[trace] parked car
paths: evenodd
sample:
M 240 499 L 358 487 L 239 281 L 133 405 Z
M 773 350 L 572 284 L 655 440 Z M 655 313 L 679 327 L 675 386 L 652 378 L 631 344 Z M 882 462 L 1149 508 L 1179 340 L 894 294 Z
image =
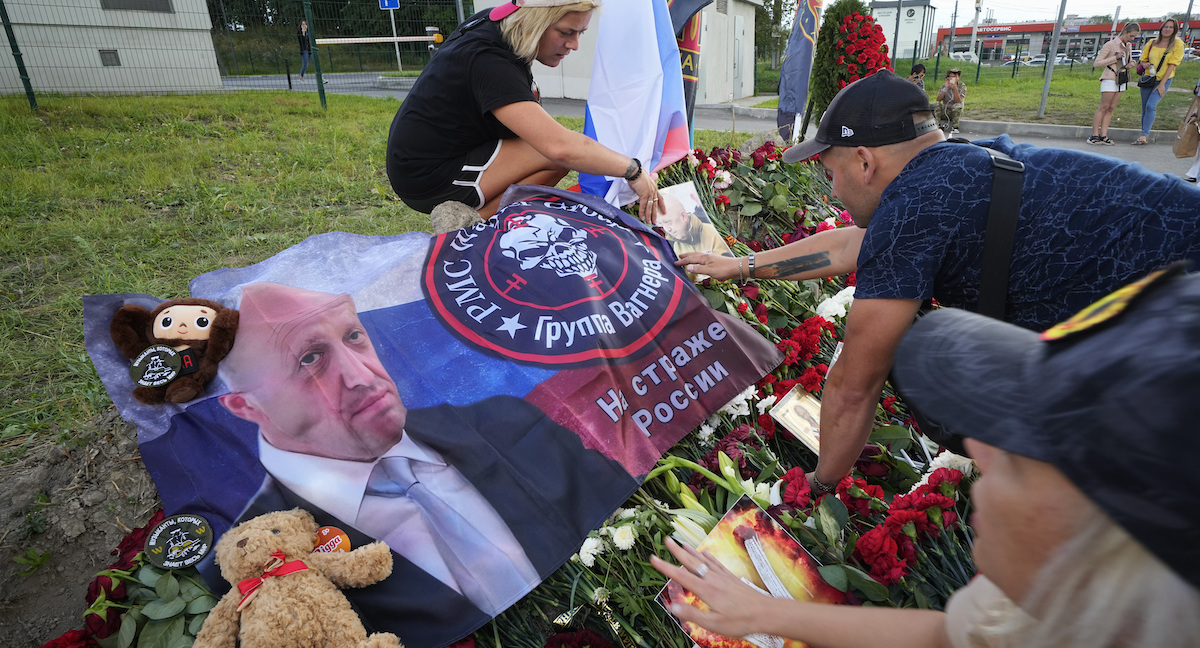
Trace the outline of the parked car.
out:
M 1040 66 L 1046 64 L 1046 58 L 1043 56 L 1036 56 L 1024 62 L 1025 65 L 1036 66 Z
M 1043 63 L 1033 63 L 1029 61 L 1025 61 L 1007 60 L 1000 65 L 1005 66 L 1010 66 L 1014 65 L 1023 66 L 1039 66 Z
M 975 53 L 963 51 L 964 52 L 954 52 L 949 55 L 952 60 L 978 63 L 979 61 L 978 57 Z

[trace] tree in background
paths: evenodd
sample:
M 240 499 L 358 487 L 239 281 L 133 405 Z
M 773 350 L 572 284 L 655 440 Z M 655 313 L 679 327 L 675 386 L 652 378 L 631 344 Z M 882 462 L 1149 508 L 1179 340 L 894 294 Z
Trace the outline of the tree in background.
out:
M 837 92 L 848 84 L 884 68 L 892 68 L 882 29 L 869 14 L 867 6 L 860 0 L 839 0 L 828 7 L 823 16 L 816 44 L 813 68 L 810 79 L 810 99 L 814 109 L 809 113 L 818 120 Z
M 755 41 L 758 58 L 768 60 L 771 69 L 777 69 L 780 64 L 780 59 L 785 49 L 791 26 L 791 22 L 796 6 L 796 0 L 765 0 L 762 4 L 755 7 Z

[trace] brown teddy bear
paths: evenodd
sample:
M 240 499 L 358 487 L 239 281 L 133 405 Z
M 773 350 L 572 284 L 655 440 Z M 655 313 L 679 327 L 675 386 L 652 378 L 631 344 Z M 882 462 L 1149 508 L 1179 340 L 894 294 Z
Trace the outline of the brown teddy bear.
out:
M 286 511 L 268 513 L 246 521 L 225 533 L 216 545 L 216 559 L 224 578 L 234 586 L 210 613 L 195 641 L 195 648 L 226 647 L 256 648 L 327 647 L 400 648 L 401 642 L 391 633 L 367 634 L 362 623 L 338 587 L 363 587 L 382 580 L 392 573 L 392 557 L 388 546 L 378 541 L 349 552 L 313 553 L 318 527 L 311 514 L 301 509 Z
M 185 298 L 164 301 L 150 311 L 136 304 L 123 305 L 115 314 L 110 324 L 110 337 L 125 356 L 132 361 L 131 376 L 137 385 L 133 392 L 134 397 L 143 404 L 154 405 L 165 402 L 184 403 L 198 396 L 216 375 L 219 362 L 232 348 L 239 320 L 239 312 L 211 300 Z

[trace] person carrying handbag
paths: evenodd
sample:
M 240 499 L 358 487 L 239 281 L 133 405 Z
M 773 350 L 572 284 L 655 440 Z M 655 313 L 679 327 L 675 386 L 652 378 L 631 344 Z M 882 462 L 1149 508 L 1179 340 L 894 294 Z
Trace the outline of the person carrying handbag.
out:
M 1140 33 L 1140 26 L 1135 22 L 1125 24 L 1120 34 L 1102 47 L 1093 64 L 1093 68 L 1104 68 L 1100 80 L 1101 102 L 1093 118 L 1092 133 L 1087 142 L 1093 145 L 1113 145 L 1114 141 L 1106 136 L 1113 113 L 1122 93 L 1127 87 L 1129 76 L 1129 69 L 1135 65 L 1132 55 L 1132 42 Z
M 1188 182 L 1193 183 L 1197 183 L 1197 177 L 1200 176 L 1200 150 L 1198 150 L 1191 166 L 1185 174 L 1184 179 Z M 1185 117 L 1185 123 L 1193 122 L 1197 119 L 1195 115 L 1200 101 L 1200 79 L 1193 91 L 1194 96 L 1193 103 Z M 1191 127 L 1196 128 L 1193 123 Z
M 1141 122 L 1141 136 L 1132 144 L 1143 145 L 1148 144 L 1148 136 L 1156 116 L 1157 105 L 1165 95 L 1171 84 L 1176 68 L 1182 60 L 1184 47 L 1182 40 L 1178 38 L 1178 22 L 1173 18 L 1165 21 L 1160 28 L 1158 37 L 1150 46 L 1143 49 L 1137 72 L 1144 76 L 1138 83 L 1141 96 L 1142 115 Z M 1158 63 L 1152 66 L 1144 65 L 1156 59 Z

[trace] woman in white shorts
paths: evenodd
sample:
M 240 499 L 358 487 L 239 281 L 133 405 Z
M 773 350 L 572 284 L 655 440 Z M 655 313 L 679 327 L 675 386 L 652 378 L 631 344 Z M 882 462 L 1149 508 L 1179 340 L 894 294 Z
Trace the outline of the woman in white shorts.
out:
M 1106 136 L 1113 113 L 1122 93 L 1126 89 L 1128 82 L 1128 70 L 1135 65 L 1132 55 L 1132 42 L 1140 33 L 1140 28 L 1137 22 L 1126 23 L 1119 35 L 1104 45 L 1093 62 L 1093 68 L 1104 68 L 1100 78 L 1101 86 L 1101 97 L 1100 104 L 1093 118 L 1092 133 L 1087 142 L 1094 145 L 1114 145 L 1113 141 Z

